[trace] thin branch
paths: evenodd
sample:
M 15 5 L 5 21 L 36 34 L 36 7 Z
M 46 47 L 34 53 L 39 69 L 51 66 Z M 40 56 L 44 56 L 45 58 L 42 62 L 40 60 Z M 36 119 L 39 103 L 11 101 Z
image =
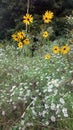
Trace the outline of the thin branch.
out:
M 27 15 L 29 13 L 30 3 L 29 1 L 31 0 L 27 0 Z M 28 30 L 28 25 L 26 23 L 26 34 Z

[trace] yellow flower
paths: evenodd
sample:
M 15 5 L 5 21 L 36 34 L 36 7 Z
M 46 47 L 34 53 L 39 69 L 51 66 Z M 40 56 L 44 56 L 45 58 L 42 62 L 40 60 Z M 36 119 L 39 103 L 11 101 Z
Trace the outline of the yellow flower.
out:
M 27 38 L 22 42 L 27 45 L 30 43 L 28 42 L 30 42 L 28 38 Z
M 49 36 L 48 32 L 46 31 L 43 32 L 43 37 L 46 38 Z
M 48 58 L 49 60 L 51 56 L 49 55 L 51 54 L 46 54 L 45 57 L 46 61 Z
M 16 33 L 18 34 L 17 35 L 19 39 L 21 39 L 25 38 L 26 34 L 24 32 L 20 31 Z
M 53 53 L 58 54 L 60 52 L 60 48 L 58 46 L 54 46 L 52 49 Z
M 63 54 L 67 54 L 68 53 L 70 49 L 69 46 L 66 45 L 62 47 L 61 50 L 62 55 Z
M 18 45 L 19 48 L 22 48 L 23 47 L 23 43 L 21 42 L 19 42 Z
M 27 13 L 24 17 L 23 15 L 23 23 L 27 25 L 28 25 L 33 22 L 33 18 L 32 15 L 28 14 Z
M 44 15 L 43 16 L 44 23 L 48 23 L 51 22 L 51 21 L 54 16 L 53 12 L 49 11 L 46 11 Z
M 15 34 L 12 35 L 13 40 L 17 41 L 18 42 L 19 41 L 19 37 Z

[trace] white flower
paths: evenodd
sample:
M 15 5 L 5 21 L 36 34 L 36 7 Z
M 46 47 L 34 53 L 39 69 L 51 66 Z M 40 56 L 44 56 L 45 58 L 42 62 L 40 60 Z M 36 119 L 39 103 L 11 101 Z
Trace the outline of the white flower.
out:
M 64 117 L 68 117 L 67 108 L 63 108 L 62 111 L 64 115 Z
M 15 104 L 13 107 L 14 111 L 17 107 Z
M 21 130 L 21 127 L 19 127 L 19 130 Z
M 2 115 L 5 116 L 5 111 L 2 111 Z
M 33 123 L 27 123 L 26 126 L 33 126 Z
M 50 97 L 46 96 L 45 95 L 44 100 L 46 100 Z
M 49 107 L 46 103 L 45 105 L 45 109 L 49 108 Z
M 26 95 L 26 96 L 30 96 L 31 90 L 27 90 Z
M 45 89 L 44 88 L 43 93 L 47 92 L 47 89 Z
M 45 125 L 49 125 L 49 124 L 48 120 L 45 124 Z
M 56 114 L 60 113 L 60 109 L 57 109 L 56 112 Z
M 63 108 L 62 111 L 63 113 L 67 113 L 67 108 Z
M 20 83 L 20 86 L 24 85 L 24 83 Z
M 40 84 L 38 83 L 40 82 L 36 82 L 36 85 Z
M 56 96 L 58 92 L 57 88 L 55 91 L 54 89 L 54 96 Z
M 65 102 L 63 98 L 60 98 L 60 102 L 63 104 L 65 104 Z
M 71 85 L 73 85 L 73 79 L 71 82 Z
M 37 92 L 39 92 L 38 88 L 36 91 Z
M 57 109 L 60 108 L 61 105 L 59 104 L 58 103 L 56 107 Z
M 44 110 L 42 113 L 42 114 L 44 118 L 46 113 L 48 113 Z
M 64 113 L 64 117 L 68 117 L 68 113 Z
M 15 85 L 11 87 L 13 88 L 9 91 L 12 92 L 13 92 L 13 90 L 17 87 Z
M 28 86 L 23 87 L 26 89 L 28 89 Z
M 35 110 L 32 109 L 32 113 L 35 117 L 37 114 L 35 111 Z
M 19 94 L 21 97 L 23 93 L 23 91 L 20 91 Z
M 58 114 L 58 117 L 60 117 L 62 116 Z
M 52 103 L 51 106 L 51 110 L 55 110 L 56 107 L 54 103 Z
M 39 116 L 42 116 L 42 112 L 39 112 Z
M 59 87 L 59 83 L 56 83 L 55 86 L 58 87 Z
M 51 83 L 52 81 L 52 84 L 57 84 L 59 80 L 57 79 L 52 79 Z
M 56 114 L 60 113 L 60 109 L 61 105 L 59 104 L 57 104 L 56 107 Z
M 41 95 L 41 91 L 40 93 L 37 95 Z
M 52 92 L 53 85 L 51 84 L 52 85 L 48 86 L 48 91 L 47 89 L 48 92 Z
M 53 122 L 57 121 L 56 120 L 55 116 L 51 116 L 51 121 Z
M 18 100 L 21 100 L 21 97 L 18 97 Z
M 64 79 L 66 77 L 62 76 L 61 79 Z
M 52 89 L 50 88 L 48 88 L 48 92 L 52 92 Z
M 12 102 L 12 99 L 8 100 L 11 102 Z

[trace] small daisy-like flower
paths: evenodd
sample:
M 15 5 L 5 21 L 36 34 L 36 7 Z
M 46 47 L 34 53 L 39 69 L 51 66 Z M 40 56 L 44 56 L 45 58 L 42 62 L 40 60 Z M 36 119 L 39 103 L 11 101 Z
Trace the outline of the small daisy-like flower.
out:
M 51 55 L 50 57 L 50 54 L 46 54 L 45 57 L 46 60 L 50 59 Z
M 65 102 L 63 98 L 59 98 L 61 99 L 59 100 L 61 104 L 65 104 Z
M 30 43 L 30 42 L 28 38 L 27 38 L 22 42 L 27 45 Z
M 56 107 L 54 103 L 52 103 L 51 106 L 51 110 L 55 110 L 56 108 Z
M 43 35 L 44 38 L 47 38 L 49 35 L 47 31 L 44 31 L 42 35 Z
M 13 40 L 18 42 L 19 41 L 19 37 L 15 34 L 12 35 Z
M 25 38 L 26 34 L 24 32 L 20 31 L 16 33 L 18 34 L 16 35 L 20 38 L 18 39 L 22 39 Z
M 2 111 L 2 116 L 5 116 L 6 112 L 5 114 L 5 111 Z
M 66 45 L 62 47 L 61 50 L 62 55 L 63 54 L 67 54 L 68 53 L 70 49 L 69 46 Z
M 54 16 L 53 12 L 50 11 L 46 11 L 44 15 L 43 14 L 43 19 L 44 23 L 48 23 L 51 22 L 51 21 Z
M 60 48 L 58 46 L 54 46 L 52 49 L 53 53 L 58 54 L 60 52 Z
M 19 42 L 18 45 L 19 48 L 22 48 L 23 47 L 23 43 L 21 42 Z
M 33 22 L 33 18 L 32 15 L 28 14 L 27 13 L 24 17 L 23 15 L 23 23 L 27 25 L 28 25 Z
M 55 116 L 51 116 L 51 121 L 53 122 L 57 121 L 56 120 Z

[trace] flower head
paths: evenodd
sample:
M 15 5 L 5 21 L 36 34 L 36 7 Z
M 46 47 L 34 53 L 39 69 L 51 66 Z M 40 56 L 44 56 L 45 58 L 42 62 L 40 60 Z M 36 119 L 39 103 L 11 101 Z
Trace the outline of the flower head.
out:
M 19 37 L 15 34 L 12 35 L 13 40 L 18 42 L 19 41 Z
M 16 33 L 12 35 L 13 40 L 18 42 L 22 40 L 24 37 L 25 39 L 26 34 L 22 31 L 18 31 L 20 32 L 16 32 Z
M 48 32 L 46 31 L 43 32 L 43 37 L 46 38 L 49 36 Z
M 58 54 L 60 50 L 61 49 L 57 46 L 54 46 L 52 49 L 53 53 Z
M 51 21 L 54 16 L 53 12 L 49 11 L 46 11 L 44 15 L 43 16 L 44 23 L 48 23 L 51 22 Z
M 57 121 L 56 120 L 55 116 L 51 116 L 51 121 L 53 122 Z
M 16 33 L 18 34 L 17 35 L 19 39 L 21 39 L 25 38 L 26 34 L 24 32 L 20 31 Z
M 27 38 L 22 42 L 27 45 L 30 43 L 30 42 L 28 38 Z
M 32 15 L 28 14 L 27 13 L 24 17 L 23 15 L 23 23 L 27 25 L 28 25 L 33 22 L 33 18 Z
M 19 48 L 22 48 L 23 47 L 23 43 L 21 42 L 19 42 L 18 45 Z
M 66 45 L 62 47 L 61 50 L 62 55 L 63 54 L 67 54 L 68 53 L 70 49 L 69 46 Z
M 46 60 L 50 59 L 51 55 L 50 57 L 50 54 L 46 54 L 45 57 Z

